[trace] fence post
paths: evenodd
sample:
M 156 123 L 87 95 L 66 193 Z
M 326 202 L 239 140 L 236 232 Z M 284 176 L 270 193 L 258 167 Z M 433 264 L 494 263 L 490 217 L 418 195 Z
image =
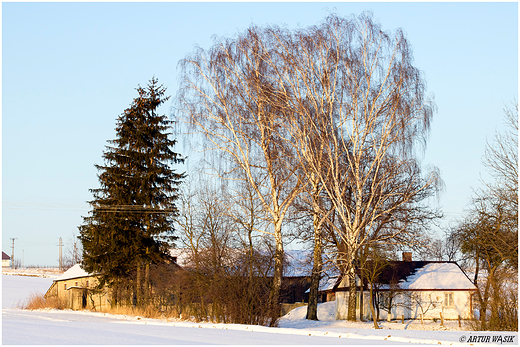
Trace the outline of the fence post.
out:
M 458 317 L 459 329 L 461 326 L 461 317 L 459 314 Z
M 441 324 L 441 326 L 444 326 L 444 321 L 442 312 L 440 312 Z
M 404 315 L 402 315 L 402 324 L 404 324 Z

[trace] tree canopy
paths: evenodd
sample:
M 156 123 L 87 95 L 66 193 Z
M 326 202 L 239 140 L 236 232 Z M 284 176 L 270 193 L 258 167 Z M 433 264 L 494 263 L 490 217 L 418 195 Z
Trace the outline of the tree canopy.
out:
M 116 128 L 117 138 L 109 142 L 103 155 L 105 165 L 97 165 L 100 188 L 91 189 L 94 199 L 89 202 L 92 209 L 80 227 L 80 239 L 83 245 L 83 267 L 87 272 L 101 274 L 101 284 L 114 282 L 130 276 L 144 264 L 156 263 L 169 258 L 168 250 L 175 237 L 173 219 L 179 214 L 175 202 L 178 197 L 177 188 L 184 176 L 173 169 L 171 165 L 183 162 L 183 158 L 172 150 L 176 142 L 172 139 L 171 128 L 172 121 L 165 116 L 157 113 L 158 107 L 170 98 L 165 96 L 166 90 L 154 77 L 145 88 L 137 87 L 138 96 L 117 120 Z
M 270 221 L 277 248 L 275 278 L 274 283 L 278 283 L 282 273 L 283 239 L 282 226 L 297 197 L 302 194 L 313 196 L 313 211 L 316 231 L 325 224 L 331 232 L 329 238 L 336 246 L 337 261 L 343 271 L 353 275 L 354 260 L 360 247 L 371 241 L 393 242 L 397 244 L 414 241 L 425 223 L 439 215 L 420 203 L 436 192 L 441 182 L 436 169 L 423 172 L 417 152 L 424 145 L 435 108 L 433 101 L 426 93 L 425 78 L 414 65 L 411 46 L 400 29 L 394 34 L 382 30 L 368 12 L 356 17 L 327 16 L 319 25 L 297 30 L 280 27 L 252 27 L 232 38 L 217 38 L 209 50 L 198 48 L 181 61 L 183 72 L 179 102 L 186 121 L 206 138 L 208 146 L 221 158 L 229 158 L 225 170 L 217 169 L 221 177 L 246 179 L 262 202 L 265 214 Z M 321 209 L 318 194 L 324 196 L 330 209 Z M 278 289 L 275 285 L 272 298 L 276 301 Z

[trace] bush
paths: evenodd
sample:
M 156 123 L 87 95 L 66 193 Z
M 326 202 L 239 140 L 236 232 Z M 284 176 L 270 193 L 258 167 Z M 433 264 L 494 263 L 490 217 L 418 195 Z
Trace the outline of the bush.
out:
M 518 331 L 518 286 L 516 270 L 502 273 L 502 276 L 495 276 L 496 283 L 492 283 L 488 288 L 488 299 L 476 300 L 476 308 L 480 316 L 471 324 L 471 329 L 480 331 L 484 330 L 493 331 Z M 485 282 L 479 284 L 479 289 L 481 293 L 485 293 Z M 485 307 L 485 310 L 481 307 Z
M 43 294 L 39 293 L 31 293 L 26 303 L 22 304 L 21 307 L 22 309 L 33 310 L 43 309 L 47 308 L 56 309 L 64 309 L 65 305 L 61 302 L 57 296 L 53 296 L 45 298 Z

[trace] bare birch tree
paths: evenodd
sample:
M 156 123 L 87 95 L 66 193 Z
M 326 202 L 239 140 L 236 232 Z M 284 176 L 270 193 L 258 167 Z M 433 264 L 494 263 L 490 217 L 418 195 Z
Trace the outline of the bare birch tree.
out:
M 432 195 L 440 181 L 435 169 L 423 174 L 416 152 L 425 142 L 434 109 L 433 101 L 425 96 L 425 81 L 418 69 L 413 66 L 410 46 L 401 29 L 392 35 L 381 30 L 380 25 L 373 22 L 370 13 L 346 19 L 331 14 L 321 25 L 290 37 L 279 35 L 280 46 L 285 55 L 283 75 L 293 117 L 291 136 L 295 137 L 299 147 L 307 150 L 306 169 L 318 178 L 334 209 L 335 223 L 331 223 L 335 230 L 339 264 L 342 271 L 351 279 L 348 319 L 355 320 L 354 260 L 359 247 L 369 241 L 394 240 L 411 231 L 413 223 L 432 215 L 416 206 L 419 202 Z M 313 143 L 317 136 L 320 140 L 318 151 Z
M 425 83 L 422 75 L 412 64 L 411 48 L 402 31 L 392 34 L 382 31 L 379 24 L 373 22 L 370 13 L 346 19 L 331 14 L 318 26 L 292 32 L 278 27 L 262 29 L 253 26 L 235 39 L 220 39 L 207 52 L 200 49 L 182 61 L 184 75 L 180 103 L 188 121 L 206 137 L 209 144 L 232 164 L 220 173 L 221 177 L 245 178 L 255 191 L 270 219 L 276 246 L 274 286 L 270 300 L 272 308 L 278 303 L 282 272 L 283 247 L 281 227 L 289 207 L 305 185 L 313 202 L 315 241 L 315 267 L 313 277 L 319 271 L 318 256 L 324 222 L 332 231 L 331 238 L 336 244 L 339 264 L 343 273 L 354 283 L 354 261 L 360 247 L 366 243 L 383 241 L 401 243 L 413 241 L 419 229 L 417 225 L 437 215 L 419 204 L 433 194 L 440 181 L 435 169 L 423 174 L 417 152 L 425 142 L 434 108 L 432 100 L 425 96 Z M 350 285 L 349 320 L 355 320 L 355 285 Z M 320 208 L 319 195 L 326 195 L 330 209 Z
M 313 239 L 313 266 L 311 276 L 309 299 L 306 319 L 317 320 L 317 308 L 319 284 L 321 276 L 323 251 L 322 236 L 324 224 L 331 212 L 332 205 L 328 204 L 324 188 L 327 176 L 324 149 L 326 137 L 322 128 L 328 126 L 322 120 L 334 106 L 334 102 L 331 98 L 335 87 L 329 79 L 322 76 L 333 69 L 336 61 L 325 54 L 327 49 L 327 38 L 322 30 L 313 27 L 293 32 L 277 27 L 267 28 L 268 33 L 277 43 L 277 47 L 280 57 L 280 65 L 277 72 L 281 79 L 286 97 L 287 108 L 294 111 L 287 114 L 287 121 L 284 125 L 289 130 L 283 134 L 289 135 L 283 139 L 291 148 L 301 176 L 305 177 L 306 184 L 303 198 L 308 206 L 307 212 L 312 217 Z M 315 171 L 321 171 L 319 176 Z
M 216 150 L 229 165 L 218 173 L 223 178 L 245 179 L 251 186 L 261 202 L 271 223 L 271 228 L 264 231 L 273 235 L 276 246 L 274 279 L 269 301 L 272 312 L 271 324 L 275 324 L 279 314 L 279 301 L 283 270 L 283 255 L 282 224 L 290 206 L 300 189 L 300 179 L 294 176 L 296 169 L 287 164 L 287 160 L 292 158 L 282 140 L 284 128 L 280 125 L 284 122 L 286 111 L 283 90 L 274 77 L 276 68 L 276 56 L 272 56 L 272 42 L 256 27 L 252 26 L 244 33 L 239 34 L 236 38 L 214 40 L 214 45 L 207 51 L 200 48 L 181 61 L 183 76 L 180 100 L 181 111 L 189 123 L 207 139 L 208 148 Z

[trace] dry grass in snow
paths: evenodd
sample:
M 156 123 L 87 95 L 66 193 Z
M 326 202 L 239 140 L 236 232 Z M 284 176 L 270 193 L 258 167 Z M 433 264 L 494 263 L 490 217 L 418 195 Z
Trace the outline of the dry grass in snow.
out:
M 45 298 L 43 294 L 39 293 L 31 293 L 29 297 L 26 302 L 20 305 L 22 309 L 32 310 L 45 309 L 65 309 L 65 305 L 56 297 Z

